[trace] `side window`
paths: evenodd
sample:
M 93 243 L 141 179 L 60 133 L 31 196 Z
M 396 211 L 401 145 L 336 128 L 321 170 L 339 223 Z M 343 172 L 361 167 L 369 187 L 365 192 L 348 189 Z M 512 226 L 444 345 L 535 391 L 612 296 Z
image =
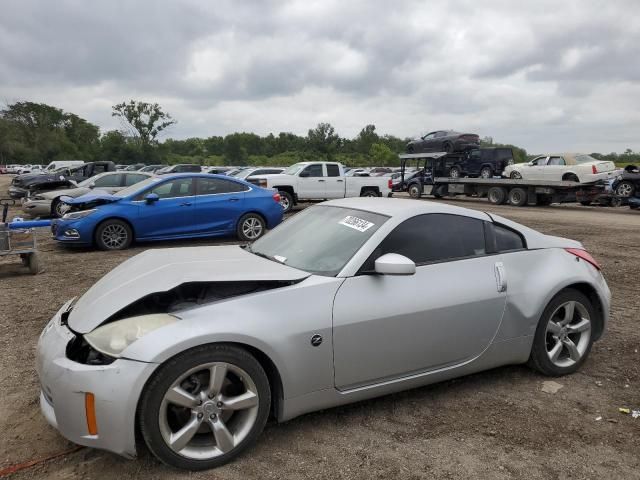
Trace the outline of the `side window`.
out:
M 537 166 L 542 166 L 546 165 L 547 161 L 547 157 L 539 157 L 535 159 L 534 159 L 532 163 Z
M 522 237 L 515 231 L 499 225 L 493 224 L 493 228 L 496 245 L 496 250 L 499 252 L 504 252 L 524 249 L 526 248 Z
M 193 195 L 193 178 L 180 178 L 166 182 L 144 193 L 143 196 L 152 193 L 157 194 L 160 199 L 167 198 L 172 198 L 189 196 Z
M 106 175 L 102 177 L 97 179 L 93 182 L 96 187 L 119 187 L 121 183 L 121 177 L 120 173 L 115 175 Z
M 382 242 L 363 266 L 362 270 L 369 271 L 373 270 L 375 259 L 382 255 L 389 253 L 395 253 L 406 256 L 418 265 L 427 263 L 451 260 L 481 255 L 486 253 L 484 226 L 481 220 L 463 216 L 444 214 L 424 214 L 407 220 L 395 228 Z
M 340 170 L 338 165 L 334 164 L 326 164 L 327 172 L 327 176 L 330 177 L 339 177 L 340 175 Z
M 197 178 L 197 195 L 208 195 L 230 193 L 239 192 L 249 190 L 246 186 L 236 182 L 219 179 Z
M 437 132 L 433 132 L 428 134 L 423 137 L 424 140 L 429 140 L 435 138 L 435 136 Z
M 135 184 L 148 178 L 150 178 L 149 177 L 145 175 L 135 174 L 126 174 L 125 177 L 125 186 L 130 186 Z
M 307 166 L 303 171 L 306 175 L 304 176 L 309 177 L 322 177 L 324 176 L 323 171 L 322 164 L 314 164 Z
M 564 158 L 560 157 L 550 157 L 548 162 L 547 165 L 552 166 L 562 166 L 566 165 Z
M 94 164 L 93 175 L 95 175 L 106 172 L 106 166 L 102 164 L 96 164 L 95 166 Z
M 446 136 L 447 132 L 444 131 L 440 131 L 435 133 L 435 137 L 437 138 Z

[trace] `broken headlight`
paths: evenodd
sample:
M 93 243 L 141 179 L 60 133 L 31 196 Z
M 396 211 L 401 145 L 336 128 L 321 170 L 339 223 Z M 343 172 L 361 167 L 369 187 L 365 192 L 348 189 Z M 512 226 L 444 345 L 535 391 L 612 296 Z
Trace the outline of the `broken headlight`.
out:
M 106 355 L 117 357 L 130 345 L 143 336 L 155 330 L 164 326 L 175 322 L 180 319 L 176 316 L 163 313 L 132 317 L 112 322 L 97 328 L 84 336 L 85 340 L 96 350 Z
M 83 218 L 95 212 L 97 210 L 95 209 L 91 209 L 89 210 L 85 210 L 74 212 L 67 213 L 61 218 L 64 220 L 75 220 Z

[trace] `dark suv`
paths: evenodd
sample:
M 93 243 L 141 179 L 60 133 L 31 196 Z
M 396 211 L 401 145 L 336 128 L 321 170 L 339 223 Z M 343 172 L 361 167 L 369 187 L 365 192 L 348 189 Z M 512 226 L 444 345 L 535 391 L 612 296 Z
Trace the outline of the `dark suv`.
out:
M 483 148 L 470 150 L 461 154 L 450 154 L 445 157 L 445 167 L 448 172 L 448 176 L 452 178 L 458 178 L 466 176 L 471 177 L 492 178 L 493 176 L 500 175 L 507 165 L 514 163 L 513 152 L 511 148 L 492 147 L 494 148 Z

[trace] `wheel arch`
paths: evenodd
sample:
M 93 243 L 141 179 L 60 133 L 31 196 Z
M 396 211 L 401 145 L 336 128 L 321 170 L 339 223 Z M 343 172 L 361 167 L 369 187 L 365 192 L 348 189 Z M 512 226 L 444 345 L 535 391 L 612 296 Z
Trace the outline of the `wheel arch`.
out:
M 286 185 L 282 186 L 276 186 L 272 187 L 279 191 L 284 191 L 292 195 L 294 203 L 294 204 L 297 203 L 297 195 L 296 195 L 294 187 L 290 185 Z

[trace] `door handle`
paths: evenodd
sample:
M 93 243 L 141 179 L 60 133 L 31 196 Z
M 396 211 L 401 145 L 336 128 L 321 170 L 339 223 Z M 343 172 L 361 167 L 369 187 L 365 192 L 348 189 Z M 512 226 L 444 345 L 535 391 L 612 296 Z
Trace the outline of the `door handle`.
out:
M 495 272 L 497 291 L 500 292 L 507 292 L 507 283 L 506 274 L 503 262 L 495 262 Z
M 338 179 L 337 182 L 344 182 L 344 180 L 340 179 Z
M 193 204 L 190 202 L 187 202 L 180 204 L 180 206 L 190 206 Z
M 319 179 L 318 182 L 325 182 L 325 180 L 323 179 Z
M 239 198 L 231 198 L 230 197 L 229 202 L 235 202 L 239 201 Z

